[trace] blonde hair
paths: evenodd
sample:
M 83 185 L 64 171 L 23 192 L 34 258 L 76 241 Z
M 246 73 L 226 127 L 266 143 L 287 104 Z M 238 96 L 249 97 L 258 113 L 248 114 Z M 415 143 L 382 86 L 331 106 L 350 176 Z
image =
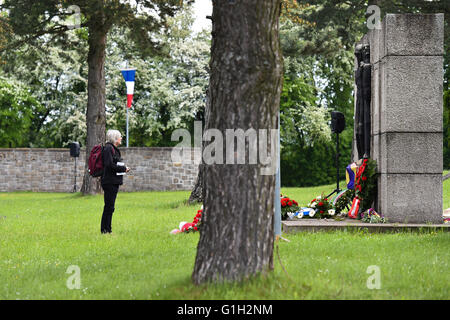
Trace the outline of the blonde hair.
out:
M 106 136 L 106 142 L 108 142 L 114 144 L 121 136 L 121 135 L 120 131 L 111 129 L 107 131 Z

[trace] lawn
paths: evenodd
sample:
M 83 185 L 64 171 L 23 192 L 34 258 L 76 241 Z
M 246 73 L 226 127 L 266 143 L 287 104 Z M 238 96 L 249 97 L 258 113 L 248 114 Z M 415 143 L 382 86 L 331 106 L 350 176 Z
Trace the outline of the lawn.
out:
M 178 226 L 180 221 L 191 221 L 200 205 L 190 206 L 185 204 L 189 192 L 157 192 L 119 193 L 113 220 L 113 235 L 100 235 L 100 221 L 103 202 L 102 196 L 83 197 L 78 194 L 24 193 L 0 193 L 0 299 L 450 299 L 450 234 L 440 232 L 384 234 L 367 234 L 362 230 L 358 232 L 305 233 L 285 236 L 291 241 L 278 243 L 279 260 L 275 250 L 275 271 L 268 276 L 254 278 L 244 284 L 226 284 L 195 287 L 190 282 L 199 234 L 170 235 L 170 231 Z M 330 192 L 334 185 L 311 188 L 283 188 L 282 193 L 294 198 L 303 206 L 321 192 Z M 371 274 L 367 273 L 368 266 L 378 266 L 380 273 L 381 289 L 369 289 L 366 283 Z M 69 289 L 66 282 L 73 275 L 66 272 L 71 265 L 80 269 L 81 289 Z M 444 183 L 444 207 L 450 207 L 450 179 Z M 288 273 L 282 271 L 279 258 Z

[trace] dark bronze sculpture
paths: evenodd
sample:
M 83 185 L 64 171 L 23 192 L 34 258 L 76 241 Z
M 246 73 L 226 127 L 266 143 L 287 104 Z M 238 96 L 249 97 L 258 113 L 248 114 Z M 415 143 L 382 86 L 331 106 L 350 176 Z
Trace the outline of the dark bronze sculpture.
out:
M 355 54 L 357 58 L 358 65 L 355 74 L 355 79 L 357 88 L 355 121 L 356 125 L 356 140 L 358 156 L 358 160 L 362 158 L 366 159 L 370 157 L 370 145 L 371 123 L 371 73 L 372 67 L 370 63 L 370 48 L 368 44 L 364 45 L 358 44 L 355 49 Z

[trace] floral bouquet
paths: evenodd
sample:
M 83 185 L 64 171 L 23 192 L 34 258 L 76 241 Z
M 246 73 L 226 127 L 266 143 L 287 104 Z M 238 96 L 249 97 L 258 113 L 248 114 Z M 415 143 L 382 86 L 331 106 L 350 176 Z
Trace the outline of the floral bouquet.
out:
M 197 213 L 192 223 L 182 222 L 179 225 L 179 229 L 175 229 L 171 231 L 171 234 L 183 233 L 198 232 L 201 224 L 203 209 L 203 205 L 202 207 Z
M 346 189 L 337 195 L 333 202 L 333 206 L 336 212 L 336 214 L 340 215 L 345 214 L 344 211 L 348 209 L 351 205 L 356 192 L 352 189 Z
M 367 210 L 362 214 L 362 221 L 368 223 L 386 223 L 386 219 L 385 218 L 382 214 L 378 214 L 373 208 L 371 208 Z
M 327 198 L 322 194 L 322 195 L 317 197 L 311 201 L 308 207 L 313 209 L 315 210 L 309 213 L 309 217 L 323 218 L 332 217 L 334 216 L 336 212 L 333 208 L 332 204 L 330 203 L 328 198 Z
M 364 159 L 362 166 L 358 170 L 356 177 L 355 188 L 355 195 L 361 202 L 359 210 L 362 211 L 368 210 L 371 207 L 376 195 L 377 191 L 377 175 L 376 171 L 377 165 L 376 161 L 371 159 Z
M 294 213 L 298 211 L 300 209 L 297 202 L 296 201 L 285 196 L 281 195 L 281 212 L 282 220 L 286 220 L 289 216 L 290 217 L 289 213 Z

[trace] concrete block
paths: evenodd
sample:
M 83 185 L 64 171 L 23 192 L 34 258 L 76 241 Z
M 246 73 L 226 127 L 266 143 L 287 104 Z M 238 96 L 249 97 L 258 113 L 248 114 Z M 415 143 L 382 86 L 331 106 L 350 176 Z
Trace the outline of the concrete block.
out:
M 419 56 L 444 55 L 444 13 L 436 14 L 387 14 L 384 19 L 383 24 L 384 43 L 383 47 L 384 53 L 382 56 Z
M 439 56 L 407 57 L 395 56 L 388 56 L 383 59 L 380 66 L 380 86 L 381 94 L 380 101 L 381 103 L 379 132 L 443 132 L 443 126 L 442 122 L 443 102 L 443 57 Z
M 380 68 L 384 68 L 384 64 L 377 63 L 373 65 L 372 70 L 371 93 L 371 124 L 372 135 L 380 133 L 380 129 L 381 113 L 380 115 L 381 107 L 381 103 L 380 99 L 381 93 L 381 83 Z
M 373 159 L 377 160 L 378 166 L 379 173 L 409 173 L 432 174 L 442 174 L 443 166 L 443 157 L 442 153 L 443 135 L 440 133 L 403 133 L 387 132 L 373 138 L 374 143 L 379 143 L 378 149 L 374 154 Z
M 370 45 L 370 61 L 373 65 L 374 64 L 378 63 L 385 55 L 384 40 L 384 23 L 382 23 L 382 29 L 373 29 L 369 31 L 366 35 L 367 35 L 367 38 L 363 40 Z
M 371 140 L 371 154 L 370 158 L 376 161 L 377 163 L 377 172 L 381 172 L 381 168 L 382 166 L 381 161 L 385 158 L 383 153 L 381 153 L 380 146 L 380 136 L 381 135 L 377 134 L 376 135 L 372 135 Z
M 442 223 L 442 189 L 442 174 L 388 174 L 380 173 L 378 183 L 379 190 L 378 205 L 378 209 L 390 222 L 413 223 Z

